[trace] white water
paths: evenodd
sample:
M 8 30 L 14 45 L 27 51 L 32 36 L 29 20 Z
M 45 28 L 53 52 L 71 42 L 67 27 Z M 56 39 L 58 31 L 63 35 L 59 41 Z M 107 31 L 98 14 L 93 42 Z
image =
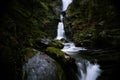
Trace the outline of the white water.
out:
M 63 21 L 62 23 L 63 17 L 63 15 L 60 15 L 60 20 L 62 21 L 58 23 L 57 35 L 56 39 L 59 40 L 64 39 L 62 38 L 66 39 L 65 35 L 64 26 Z
M 79 72 L 79 76 L 82 76 L 77 78 L 79 78 L 79 80 L 96 80 L 97 77 L 101 75 L 100 74 L 101 71 L 99 67 L 101 67 L 97 64 L 92 64 L 88 61 L 84 62 L 86 63 L 78 62 L 76 63 L 78 67 Z M 86 69 L 83 68 L 84 66 L 85 68 Z
M 64 39 L 62 38 L 66 39 L 65 35 L 64 26 L 63 22 L 59 22 L 58 24 L 57 35 L 56 39 L 59 40 Z
M 99 75 L 100 77 L 101 69 L 100 71 L 100 66 L 99 65 L 95 63 L 96 64 L 93 64 L 86 60 L 81 58 L 78 54 L 78 52 L 82 51 L 83 50 L 88 50 L 82 47 L 75 47 L 74 43 L 64 43 L 64 49 L 63 47 L 62 51 L 67 53 L 69 55 L 73 57 L 76 61 L 76 62 L 78 69 L 78 73 L 79 71 L 78 75 L 78 79 L 81 80 L 96 80 Z
M 87 50 L 85 48 L 81 47 L 75 47 L 75 44 L 73 43 L 62 43 L 64 44 L 64 48 L 61 50 L 67 53 L 68 54 L 73 55 L 71 54 L 76 54 L 80 51 L 83 50 Z
M 72 0 L 62 0 L 63 5 L 62 10 L 62 11 L 66 11 L 66 10 L 70 3 L 72 3 Z
M 64 28 L 64 25 L 62 21 L 63 20 L 63 15 L 60 15 L 60 18 L 61 22 L 58 23 L 57 35 L 56 39 L 59 40 L 64 39 L 62 38 L 66 39 Z M 63 8 L 62 6 L 62 11 L 66 11 L 67 8 L 72 1 L 73 0 L 62 0 L 62 2 Z
M 64 44 L 64 48 L 61 50 L 63 51 L 70 55 L 74 55 L 74 57 L 73 57 L 76 61 L 76 63 L 78 67 L 78 73 L 79 71 L 78 75 L 78 79 L 81 80 L 96 80 L 99 75 L 100 77 L 100 73 L 101 71 L 99 67 L 101 67 L 97 64 L 91 64 L 89 61 L 82 59 L 82 61 L 78 55 L 77 57 L 78 53 L 79 52 L 83 50 L 88 50 L 82 47 L 76 47 L 74 43 L 70 42 L 71 43 L 62 43 Z M 64 16 L 60 15 L 61 22 L 58 23 L 57 36 L 56 38 L 57 40 L 66 39 L 65 35 L 64 26 L 63 21 L 62 23 L 63 17 Z M 73 0 L 62 0 L 63 4 L 63 6 L 62 11 L 66 11 L 67 8 L 72 1 Z

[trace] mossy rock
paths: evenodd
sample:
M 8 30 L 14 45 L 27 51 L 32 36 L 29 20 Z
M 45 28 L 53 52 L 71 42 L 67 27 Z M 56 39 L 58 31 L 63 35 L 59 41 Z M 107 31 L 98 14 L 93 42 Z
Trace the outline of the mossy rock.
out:
M 55 55 L 57 57 L 63 57 L 65 53 L 60 50 L 60 49 L 53 47 L 48 47 L 46 50 L 47 53 L 51 55 Z
M 60 0 L 53 0 L 55 1 L 49 0 L 25 0 L 10 0 L 12 1 L 4 0 L 6 1 L 1 0 L 0 3 L 2 8 L 0 8 L 1 12 L 0 25 L 0 33 L 1 31 L 0 38 L 2 38 L 0 41 L 0 52 L 1 50 L 0 58 L 2 63 L 3 68 L 5 68 L 6 69 L 2 71 L 2 74 L 4 78 L 4 80 L 22 80 L 21 78 L 22 71 L 23 59 L 23 57 L 25 61 L 29 61 L 27 60 L 32 57 L 36 52 L 31 48 L 29 47 L 34 47 L 35 49 L 39 49 L 38 48 L 42 50 L 47 47 L 42 44 L 40 45 L 36 44 L 38 43 L 37 41 L 39 38 L 42 39 L 46 37 L 47 36 L 47 38 L 52 36 L 53 38 L 55 35 L 57 26 L 60 12 L 56 10 L 56 8 L 59 9 L 61 8 Z M 48 36 L 46 35 L 48 34 Z M 5 75 L 6 77 L 4 77 Z M 6 79 L 7 78 L 9 79 Z
M 120 23 L 118 22 L 120 18 L 119 14 L 118 6 L 114 3 L 116 3 L 116 1 L 108 0 L 101 1 L 89 0 L 74 0 L 70 5 L 67 10 L 64 19 L 64 23 L 67 36 L 69 38 L 74 42 L 77 44 L 84 43 L 83 47 L 84 45 L 85 47 L 102 48 L 113 47 L 117 47 L 118 49 L 119 41 L 119 35 Z
M 66 80 L 66 78 L 64 72 L 59 63 L 55 61 L 54 63 L 56 64 L 57 68 L 56 76 L 58 76 L 58 80 Z
M 45 52 L 47 52 L 45 53 L 54 59 L 60 64 L 64 64 L 68 61 L 67 60 L 65 57 L 65 53 L 63 52 L 58 48 L 52 47 L 48 47 Z
M 67 80 L 78 80 L 76 75 L 74 74 L 77 72 L 77 68 L 75 62 L 75 60 L 68 55 L 68 56 L 66 55 L 68 54 L 66 54 L 59 49 L 54 47 L 48 47 L 46 50 L 46 54 L 47 54 L 58 62 L 58 63 L 55 64 L 58 65 L 59 68 L 59 64 L 60 64 L 64 72 Z M 64 80 L 62 74 L 60 73 L 64 73 L 61 71 L 59 69 L 57 74 L 59 74 L 58 78 L 60 79 L 58 80 Z M 68 61 L 67 58 L 65 57 L 69 57 Z
M 32 48 L 25 48 L 22 50 L 23 58 L 26 62 L 27 61 L 34 56 L 37 52 L 38 51 L 36 51 Z
M 61 50 L 64 46 L 60 41 L 56 40 L 51 40 L 53 41 L 49 42 L 48 46 L 53 47 L 60 48 Z

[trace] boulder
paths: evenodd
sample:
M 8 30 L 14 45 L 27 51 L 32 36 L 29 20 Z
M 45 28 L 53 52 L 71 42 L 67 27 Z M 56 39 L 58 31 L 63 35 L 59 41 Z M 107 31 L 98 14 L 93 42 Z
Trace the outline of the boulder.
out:
M 40 52 L 37 53 L 37 54 L 28 60 L 28 62 L 23 65 L 23 80 L 65 80 L 65 77 L 62 69 L 58 63 L 53 59 L 46 55 Z
M 67 80 L 78 80 L 78 78 L 76 74 L 78 73 L 77 70 L 78 72 L 77 67 L 75 61 L 76 60 L 72 58 L 64 52 L 57 48 L 53 47 L 48 47 L 46 50 L 46 54 L 48 55 L 57 61 L 61 66 L 65 74 Z

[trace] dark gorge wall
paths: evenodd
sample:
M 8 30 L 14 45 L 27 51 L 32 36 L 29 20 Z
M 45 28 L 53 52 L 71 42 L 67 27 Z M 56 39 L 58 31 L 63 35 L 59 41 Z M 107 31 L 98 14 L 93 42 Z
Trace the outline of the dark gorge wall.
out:
M 31 48 L 35 48 L 37 46 L 36 41 L 40 40 L 40 39 L 48 37 L 52 38 L 56 36 L 55 34 L 56 32 L 57 24 L 59 20 L 59 18 L 61 2 L 60 0 L 0 0 L 0 55 L 1 71 L 0 76 L 2 80 L 3 77 L 3 80 L 21 80 L 21 74 L 22 64 L 24 61 L 23 57 L 25 54 L 24 50 L 25 51 L 31 52 Z M 30 52 L 29 54 L 31 55 Z
M 119 1 L 117 0 L 101 0 L 103 1 L 95 0 L 73 0 L 73 3 L 71 4 L 66 12 L 66 18 L 64 20 L 65 25 L 66 33 L 69 37 L 71 39 L 78 45 L 80 46 L 82 42 L 83 46 L 85 46 L 91 48 L 91 47 L 102 48 L 113 47 L 117 48 L 118 47 L 120 43 L 119 44 L 120 36 L 120 24 L 119 22 L 120 18 Z
M 116 0 L 73 0 L 73 2 L 69 7 L 66 12 L 66 15 L 64 19 L 66 34 L 68 37 L 70 39 L 75 42 L 77 46 L 83 46 L 87 48 L 89 50 L 85 51 L 81 51 L 80 55 L 84 58 L 87 59 L 92 62 L 92 61 L 96 60 L 97 62 L 101 67 L 102 72 L 100 77 L 98 77 L 98 80 L 115 80 L 119 79 L 119 74 L 118 76 L 119 70 L 120 65 L 119 67 L 120 61 L 119 63 L 120 55 L 119 47 L 120 43 L 120 11 L 119 7 L 120 7 L 119 3 L 120 1 Z

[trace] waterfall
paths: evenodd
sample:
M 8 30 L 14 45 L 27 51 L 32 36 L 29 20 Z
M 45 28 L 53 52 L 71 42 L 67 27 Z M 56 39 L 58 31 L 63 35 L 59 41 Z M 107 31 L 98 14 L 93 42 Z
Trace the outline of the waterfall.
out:
M 78 52 L 80 52 L 82 50 L 88 50 L 82 47 L 76 47 L 74 43 L 72 42 L 68 42 L 70 43 L 62 43 L 64 44 L 64 48 L 60 50 L 63 50 L 61 51 L 65 52 L 76 60 L 76 64 L 78 68 L 78 79 L 81 80 L 96 80 L 99 75 L 100 77 L 100 71 L 101 73 L 100 66 L 99 65 L 95 63 L 95 64 L 90 63 L 89 61 L 81 58 L 78 54 Z M 64 28 L 64 25 L 62 21 L 63 19 L 62 13 L 60 16 L 61 22 L 58 23 L 57 36 L 56 38 L 57 40 L 66 39 Z M 66 11 L 67 8 L 72 1 L 73 0 L 62 0 L 63 4 L 62 11 Z
M 66 39 L 64 28 L 64 25 L 62 19 L 63 21 L 63 15 L 61 13 L 60 18 L 61 22 L 58 23 L 57 36 L 56 38 L 57 40 Z M 73 0 L 62 0 L 62 4 L 63 2 L 62 6 L 63 4 L 62 11 L 66 11 L 67 8 L 72 1 Z
M 72 0 L 62 0 L 63 5 L 62 3 L 63 6 L 62 7 L 62 11 L 66 11 L 66 10 L 70 3 L 72 3 Z
M 61 22 L 58 23 L 57 35 L 56 39 L 59 40 L 64 39 L 62 38 L 66 39 L 65 35 L 64 26 L 63 22 L 62 21 L 63 17 L 64 16 L 60 15 Z
M 78 62 L 76 62 L 77 66 L 78 66 L 78 70 L 79 74 L 78 76 L 79 80 L 96 80 L 96 79 L 100 74 L 101 71 L 99 67 L 101 67 L 99 65 L 95 63 L 96 64 L 92 64 L 88 61 L 84 62 L 86 63 Z M 86 69 L 83 68 L 84 66 L 85 68 Z M 82 77 L 79 77 L 80 76 Z

